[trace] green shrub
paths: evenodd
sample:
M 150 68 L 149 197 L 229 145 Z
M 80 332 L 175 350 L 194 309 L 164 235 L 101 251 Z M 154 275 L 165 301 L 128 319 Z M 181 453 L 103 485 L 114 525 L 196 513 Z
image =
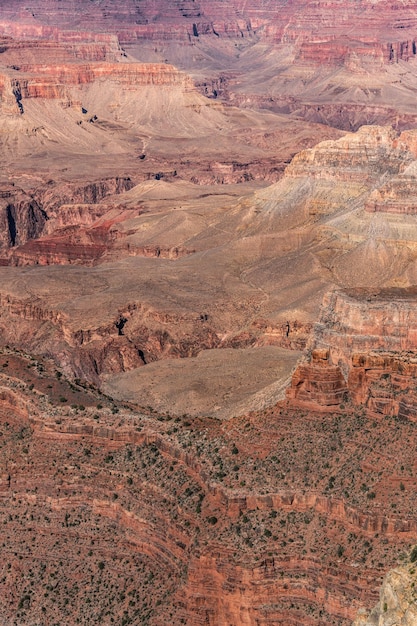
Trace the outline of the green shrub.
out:
M 410 557 L 410 562 L 414 563 L 415 562 L 417 561 L 417 545 L 415 546 L 414 546 L 411 552 Z

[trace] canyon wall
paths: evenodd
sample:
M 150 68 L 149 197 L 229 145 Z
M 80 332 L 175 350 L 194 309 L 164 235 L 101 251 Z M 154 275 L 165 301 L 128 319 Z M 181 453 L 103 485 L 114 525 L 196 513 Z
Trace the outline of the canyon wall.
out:
M 128 3 L 116 9 L 112 3 L 93 4 L 84 0 L 77 9 L 69 2 L 37 0 L 30 9 L 16 0 L 0 10 L 0 32 L 4 40 L 0 48 L 6 60 L 13 58 L 13 39 L 26 40 L 29 46 L 41 39 L 40 54 L 45 58 L 47 44 L 59 60 L 71 59 L 120 62 L 133 61 L 130 55 L 174 63 L 192 73 L 202 93 L 216 99 L 223 99 L 242 107 L 261 108 L 348 130 L 356 130 L 363 124 L 392 124 L 398 128 L 409 128 L 415 124 L 413 97 L 415 86 L 415 59 L 417 50 L 415 10 L 415 2 L 395 4 L 385 1 L 337 2 L 257 2 L 250 6 L 237 0 L 227 4 L 207 0 L 199 2 L 176 2 L 168 7 L 154 2 Z M 267 46 L 273 61 L 263 80 L 259 80 L 258 45 Z M 241 49 L 246 51 L 244 72 L 237 61 Z M 185 58 L 178 50 L 178 45 L 190 47 L 190 54 Z M 38 92 L 51 93 L 51 85 L 40 85 Z M 15 53 L 14 58 L 8 65 L 20 66 L 19 54 Z M 216 62 L 217 55 L 226 54 L 227 64 Z M 40 63 L 26 52 L 23 56 L 33 64 Z M 322 73 L 321 81 L 314 81 L 314 72 Z M 37 91 L 33 84 L 27 87 L 32 94 Z
M 356 2 L 351 0 L 342 4 L 336 0 L 332 2 L 303 2 L 299 0 L 290 4 L 283 1 L 277 3 L 272 1 L 252 3 L 250 7 L 236 0 L 226 6 L 220 2 L 209 0 L 175 2 L 162 12 L 156 3 L 149 1 L 141 3 L 140 7 L 132 0 L 116 7 L 111 2 L 104 5 L 93 5 L 83 0 L 76 10 L 70 1 L 54 2 L 38 0 L 28 9 L 21 0 L 14 0 L 3 8 L 0 15 L 5 22 L 5 30 L 13 22 L 22 22 L 21 28 L 30 33 L 44 30 L 46 35 L 52 33 L 57 26 L 64 26 L 69 30 L 76 28 L 98 31 L 118 30 L 120 36 L 125 38 L 140 37 L 153 38 L 155 31 L 159 37 L 188 36 L 195 38 L 203 35 L 243 37 L 260 32 L 263 36 L 280 41 L 314 41 L 314 37 L 333 41 L 341 38 L 348 33 L 354 20 L 359 24 L 355 33 L 357 40 L 371 44 L 377 42 L 373 35 L 378 32 L 379 38 L 386 42 L 386 54 L 388 59 L 395 59 L 395 55 L 413 54 L 413 38 L 408 35 L 416 25 L 414 14 L 415 2 L 411 1 L 397 6 L 386 0 L 375 2 L 366 1 Z
M 416 537 L 417 523 L 411 502 L 414 480 L 409 473 L 411 459 L 403 449 L 397 457 L 398 437 L 412 437 L 414 424 L 405 425 L 402 433 L 393 433 L 392 426 L 377 431 L 360 415 L 308 415 L 279 406 L 238 419 L 225 428 L 213 418 L 178 418 L 118 403 L 79 381 L 70 382 L 56 372 L 54 363 L 10 350 L 1 353 L 0 434 L 3 452 L 0 463 L 0 510 L 5 540 L 1 603 L 3 616 L 29 625 L 31 619 L 85 619 L 92 623 L 111 624 L 110 617 L 126 615 L 135 623 L 147 618 L 150 624 L 163 625 L 169 617 L 174 623 L 205 624 L 280 624 L 348 626 L 361 605 L 370 608 L 377 599 L 381 574 Z M 368 462 L 370 451 L 385 451 L 383 476 Z M 382 498 L 387 489 L 395 489 L 397 509 L 392 511 Z M 340 486 L 353 473 L 358 483 L 341 491 Z M 377 491 L 371 500 L 361 486 L 366 482 Z M 304 467 L 310 462 L 314 454 L 317 474 Z M 398 490 L 399 473 L 406 489 Z M 384 490 L 372 484 L 379 479 Z M 303 448 L 304 456 L 293 451 Z
M 156 85 L 168 87 L 180 86 L 184 89 L 193 89 L 193 84 L 190 78 L 180 72 L 172 66 L 163 64 L 115 63 L 96 63 L 92 64 L 73 63 L 62 65 L 20 65 L 4 69 L 0 78 L 0 98 L 4 102 L 3 113 L 12 112 L 19 114 L 25 114 L 24 101 L 28 98 L 36 98 L 62 100 L 68 106 L 74 106 L 81 110 L 80 94 L 74 98 L 70 88 L 92 83 L 96 81 L 108 80 L 120 82 L 124 86 L 139 86 Z
M 414 289 L 393 289 L 379 291 L 354 290 L 329 294 L 323 304 L 320 322 L 316 324 L 310 346 L 311 357 L 298 367 L 288 393 L 289 398 L 325 406 L 335 406 L 347 401 L 363 406 L 376 416 L 390 415 L 403 419 L 415 420 L 417 415 L 416 399 L 417 379 L 417 365 L 413 354 L 417 346 L 417 319 L 415 315 L 416 293 Z

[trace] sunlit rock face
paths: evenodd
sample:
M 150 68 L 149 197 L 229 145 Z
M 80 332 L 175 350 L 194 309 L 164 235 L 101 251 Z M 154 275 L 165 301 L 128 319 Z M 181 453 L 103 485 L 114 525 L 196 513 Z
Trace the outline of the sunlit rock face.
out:
M 388 626 L 395 623 L 399 626 L 412 626 L 417 623 L 417 614 L 415 602 L 415 564 L 411 563 L 405 566 L 398 567 L 390 571 L 384 578 L 380 591 L 380 598 L 378 604 L 370 611 L 360 610 L 353 626 Z
M 408 613 L 394 576 L 377 612 L 371 613 L 383 574 L 408 550 L 416 535 L 417 318 L 417 279 L 416 2 L 169 1 L 37 1 L 1 2 L 0 23 L 0 522 L 4 538 L 0 563 L 0 615 L 12 624 L 136 624 L 348 626 L 362 605 L 364 621 Z
M 402 420 L 417 421 L 417 363 L 414 355 L 417 345 L 415 306 L 417 295 L 415 288 L 384 290 L 352 290 L 345 292 L 332 293 L 324 302 L 320 321 L 315 327 L 311 359 L 297 368 L 287 393 L 290 399 L 322 406 L 337 405 L 349 401 L 355 405 L 367 408 L 370 414 L 380 417 L 392 416 Z

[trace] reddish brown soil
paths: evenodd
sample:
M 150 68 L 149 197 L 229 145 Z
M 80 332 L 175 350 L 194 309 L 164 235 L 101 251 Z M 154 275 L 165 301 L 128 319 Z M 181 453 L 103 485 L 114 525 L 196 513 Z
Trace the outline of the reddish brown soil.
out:
M 22 356 L 9 354 L 7 373 L 1 375 L 1 467 L 0 502 L 3 533 L 1 590 L 2 615 L 13 623 L 32 624 L 34 619 L 44 624 L 64 623 L 137 623 L 242 624 L 244 619 L 260 623 L 347 625 L 360 605 L 373 605 L 382 574 L 407 553 L 417 534 L 417 511 L 414 506 L 417 468 L 415 458 L 417 424 L 387 418 L 376 420 L 350 406 L 323 413 L 278 407 L 225 423 L 210 419 L 148 415 L 101 400 L 95 393 L 76 391 L 77 408 L 41 393 L 42 385 L 57 385 L 42 362 L 28 369 Z M 53 393 L 62 393 L 68 383 L 62 379 Z M 31 386 L 21 380 L 30 371 Z

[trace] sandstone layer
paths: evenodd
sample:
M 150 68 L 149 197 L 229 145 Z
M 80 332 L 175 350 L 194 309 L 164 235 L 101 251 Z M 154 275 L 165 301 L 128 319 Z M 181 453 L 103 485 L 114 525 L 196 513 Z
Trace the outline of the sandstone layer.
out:
M 416 404 L 416 391 L 415 334 L 416 322 L 414 318 L 416 290 L 393 289 L 382 291 L 353 291 L 333 293 L 324 301 L 321 320 L 316 326 L 310 347 L 311 353 L 311 362 L 300 365 L 294 375 L 291 387 L 288 391 L 288 397 L 304 402 L 327 406 L 332 406 L 349 401 L 358 406 L 366 407 L 369 413 L 377 417 L 390 416 L 405 420 L 414 420 L 417 413 Z
M 4 619 L 24 625 L 36 620 L 110 624 L 116 618 L 132 624 L 146 623 L 233 624 L 350 624 L 360 606 L 375 604 L 382 573 L 408 550 L 417 533 L 417 520 L 413 497 L 415 478 L 415 423 L 389 421 L 378 430 L 362 411 L 327 414 L 308 413 L 279 406 L 222 424 L 214 418 L 173 417 L 117 402 L 78 381 L 68 382 L 50 360 L 41 360 L 7 349 L 0 357 L 2 368 L 0 398 L 1 441 L 0 512 L 4 533 L 1 608 Z M 409 447 L 399 447 L 399 442 L 409 440 Z
M 4 532 L 0 578 L 2 619 L 21 626 L 37 623 L 225 624 L 348 625 L 360 606 L 373 607 L 383 573 L 403 560 L 417 537 L 415 458 L 417 408 L 415 310 L 417 273 L 415 92 L 416 78 L 415 3 L 362 2 L 173 2 L 104 2 L 37 0 L 28 4 L 13 0 L 0 8 L 0 225 L 0 423 L 0 516 Z M 293 374 L 286 401 L 279 401 L 302 349 L 306 353 Z

